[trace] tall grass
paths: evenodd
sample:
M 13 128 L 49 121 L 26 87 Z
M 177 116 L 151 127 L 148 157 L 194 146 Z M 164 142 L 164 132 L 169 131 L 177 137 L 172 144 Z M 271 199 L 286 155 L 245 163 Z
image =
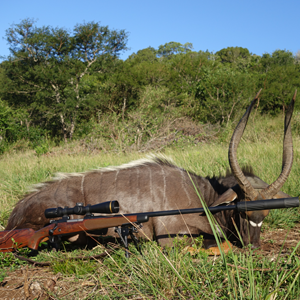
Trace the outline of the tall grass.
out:
M 274 258 L 259 256 L 250 248 L 243 251 L 235 251 L 217 258 L 212 258 L 201 252 L 193 256 L 184 250 L 184 245 L 178 243 L 175 247 L 162 250 L 156 242 L 142 244 L 142 256 L 138 253 L 134 247 L 130 247 L 131 255 L 129 259 L 125 259 L 123 250 L 117 251 L 106 259 L 88 262 L 68 260 L 68 257 L 76 253 L 55 253 L 41 252 L 37 258 L 41 260 L 51 260 L 53 273 L 61 272 L 65 278 L 72 275 L 99 288 L 77 290 L 69 297 L 87 299 L 266 299 L 270 300 L 281 299 L 298 299 L 300 295 L 300 275 L 299 244 L 287 254 L 279 252 Z M 51 154 L 37 157 L 33 151 L 4 155 L 0 158 L 0 195 L 1 221 L 4 226 L 13 206 L 22 196 L 30 185 L 50 179 L 55 172 L 79 172 L 100 167 L 122 164 L 146 155 L 138 153 L 89 155 L 85 152 L 64 153 L 61 149 L 53 149 Z M 282 161 L 282 120 L 276 119 L 260 119 L 255 122 L 251 121 L 238 150 L 239 165 L 251 165 L 258 176 L 269 183 L 275 180 L 280 173 Z M 164 149 L 164 154 L 172 158 L 176 164 L 202 176 L 224 175 L 229 166 L 227 155 L 230 133 L 223 133 L 222 142 Z M 299 209 L 271 211 L 264 224 L 264 228 L 273 227 L 290 227 L 299 221 Z M 292 196 L 299 196 L 299 150 L 300 139 L 294 129 L 294 164 L 290 175 L 282 190 Z M 214 228 L 214 219 L 208 213 L 212 228 Z M 65 258 L 64 262 L 57 261 L 61 256 Z
M 1 156 L 0 163 L 0 197 L 1 219 L 5 221 L 14 204 L 25 194 L 29 186 L 44 181 L 50 180 L 53 174 L 57 172 L 80 172 L 96 168 L 122 164 L 146 156 L 137 152 L 114 154 L 106 153 L 102 153 L 95 155 L 90 155 L 85 152 L 79 152 L 65 153 L 59 149 L 54 148 L 51 155 L 36 156 L 35 151 L 29 151 L 22 153 L 5 154 Z M 257 141 L 254 141 L 255 131 L 257 124 L 251 126 L 251 121 L 248 127 L 238 149 L 238 157 L 240 165 L 251 165 L 258 176 L 268 183 L 273 182 L 279 176 L 282 166 L 282 127 L 280 126 L 272 132 L 257 132 Z M 227 154 L 229 141 L 221 143 L 202 144 L 194 145 L 187 145 L 184 149 L 172 148 L 164 149 L 164 154 L 172 158 L 176 164 L 188 170 L 203 176 L 224 175 L 229 166 Z M 299 165 L 300 157 L 299 149 L 300 140 L 298 136 L 294 134 L 294 163 L 291 173 L 282 190 L 292 196 L 298 196 L 299 192 L 300 164 Z M 275 225 L 280 223 L 273 221 L 279 218 L 283 211 L 275 211 L 271 213 L 270 220 Z M 257 128 L 264 126 L 269 128 L 267 124 L 263 124 Z M 295 213 L 293 219 L 297 218 Z M 229 140 L 230 135 L 225 139 Z

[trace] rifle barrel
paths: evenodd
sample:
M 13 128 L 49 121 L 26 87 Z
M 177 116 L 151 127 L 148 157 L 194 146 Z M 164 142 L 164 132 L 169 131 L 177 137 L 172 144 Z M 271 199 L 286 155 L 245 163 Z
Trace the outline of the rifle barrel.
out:
M 292 198 L 285 198 L 264 200 L 248 201 L 243 201 L 236 204 L 230 205 L 224 205 L 213 207 L 206 207 L 212 213 L 216 213 L 221 211 L 230 210 L 234 210 L 238 212 L 275 209 L 297 207 L 299 207 L 299 197 L 294 197 Z M 139 213 L 138 221 L 139 222 L 145 222 L 143 221 L 145 214 L 149 217 L 155 217 L 175 215 L 195 213 L 205 213 L 205 208 L 192 208 L 190 209 L 174 210 Z M 128 216 L 132 214 L 127 214 L 124 216 Z M 140 217 L 142 221 L 139 221 Z

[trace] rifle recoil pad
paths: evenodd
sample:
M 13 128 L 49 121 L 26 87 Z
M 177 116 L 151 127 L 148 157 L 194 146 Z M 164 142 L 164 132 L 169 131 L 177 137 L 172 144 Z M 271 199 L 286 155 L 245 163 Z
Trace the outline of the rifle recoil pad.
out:
M 72 208 L 65 207 L 65 208 L 60 207 L 54 208 L 49 208 L 45 210 L 45 217 L 48 218 L 54 218 L 66 216 L 71 215 L 83 215 L 97 213 L 103 213 L 107 214 L 112 213 L 118 213 L 119 211 L 119 205 L 118 201 L 114 200 L 115 201 L 109 201 L 93 205 L 82 206 L 82 204 L 76 204 L 76 206 Z

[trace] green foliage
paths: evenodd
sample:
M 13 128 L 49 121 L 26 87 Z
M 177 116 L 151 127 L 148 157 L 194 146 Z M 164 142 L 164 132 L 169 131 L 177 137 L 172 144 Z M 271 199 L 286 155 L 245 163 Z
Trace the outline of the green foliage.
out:
M 184 54 L 190 52 L 193 48 L 193 47 L 192 43 L 186 43 L 182 45 L 181 43 L 175 42 L 170 42 L 163 45 L 160 45 L 157 51 L 156 52 L 158 57 L 169 58 L 177 54 Z
M 223 64 L 231 64 L 233 68 L 234 67 L 237 67 L 242 69 L 249 66 L 249 65 L 251 61 L 251 55 L 252 55 L 247 48 L 237 47 L 228 47 L 226 48 L 219 50 L 221 51 L 216 52 L 216 54 L 220 59 Z
M 173 56 L 168 62 L 169 80 L 165 84 L 169 89 L 179 95 L 182 94 L 187 94 L 190 96 L 195 97 L 197 92 L 197 86 L 202 80 L 205 70 L 209 69 L 213 70 L 218 64 L 212 59 L 210 59 L 210 54 L 206 53 L 193 53 L 182 54 Z
M 263 88 L 256 112 L 260 114 L 277 115 L 284 111 L 294 91 L 300 84 L 300 64 L 290 51 L 277 50 L 270 54 L 266 53 L 261 57 L 242 47 L 227 47 L 215 53 L 207 51 L 194 52 L 191 43 L 182 44 L 174 41 L 161 45 L 156 49 L 149 47 L 135 52 L 124 62 L 117 57 L 126 47 L 128 34 L 123 30 L 111 30 L 94 22 L 79 24 L 71 31 L 61 28 L 53 28 L 49 26 L 37 27 L 34 20 L 26 19 L 6 30 L 6 38 L 10 47 L 11 56 L 0 64 L 0 95 L 5 101 L 0 102 L 0 153 L 13 149 L 34 148 L 38 156 L 49 151 L 49 142 L 54 141 L 90 138 L 96 125 L 101 124 L 104 133 L 99 132 L 99 138 L 105 139 L 105 144 L 115 145 L 115 141 L 126 146 L 118 146 L 119 150 L 134 145 L 141 135 L 133 133 L 131 126 L 144 132 L 141 139 L 145 141 L 152 136 L 163 123 L 163 114 L 167 114 L 166 118 L 170 122 L 180 117 L 184 117 L 199 124 L 219 124 L 223 127 L 229 127 L 235 123 L 258 90 Z M 108 119 L 116 133 L 107 130 Z M 223 141 L 227 139 L 226 129 L 221 133 Z M 150 100 L 144 95 L 151 91 Z M 41 138 L 34 137 L 39 130 Z M 296 110 L 300 110 L 300 104 L 296 103 Z M 103 147 L 108 150 L 115 147 Z
M 6 150 L 10 149 L 12 144 L 22 140 L 25 140 L 29 142 L 29 146 L 34 149 L 41 144 L 47 134 L 47 131 L 38 127 L 34 127 L 30 126 L 28 120 L 29 116 L 24 109 L 13 109 L 4 101 L 0 100 L 0 153 L 4 153 Z
M 233 121 L 237 116 L 240 117 L 241 112 L 249 103 L 251 98 L 257 89 L 256 83 L 250 74 L 227 68 L 228 67 L 219 67 L 214 70 L 209 68 L 203 68 L 203 75 L 197 86 L 196 99 L 193 113 L 195 118 L 199 119 L 203 122 L 219 123 L 229 125 L 230 121 Z
M 40 156 L 49 152 L 49 145 L 46 143 L 41 144 L 40 146 L 36 146 L 34 149 L 38 157 L 39 156 Z
M 260 105 L 263 113 L 274 115 L 284 112 L 291 100 L 295 91 L 300 85 L 300 65 L 296 64 L 292 64 L 284 66 L 273 66 L 268 72 L 268 73 L 262 76 L 262 80 L 264 83 L 264 88 L 261 95 Z M 296 101 L 296 110 L 300 109 L 299 101 Z
M 274 67 L 283 66 L 288 66 L 294 64 L 294 57 L 292 52 L 285 50 L 275 50 L 272 54 L 266 53 L 262 55 L 261 61 L 262 69 L 266 72 L 267 72 Z
M 187 246 L 191 246 L 195 251 L 195 252 L 203 247 L 203 236 L 200 235 L 200 236 L 194 238 L 190 238 L 189 236 L 178 237 L 174 238 L 173 243 L 173 247 L 175 247 L 179 252 L 181 251 L 185 251 L 185 249 Z
M 6 209 L 2 208 L 0 214 L 0 228 L 5 228 L 5 226 L 11 212 L 11 209 Z
M 14 110 L 5 102 L 0 99 L 0 136 L 1 136 L 0 140 L 3 141 L 13 142 L 24 137 L 24 128 L 25 128 L 22 124 L 26 118 L 27 117 L 25 111 L 21 109 Z
M 154 48 L 150 47 L 137 51 L 136 55 L 134 52 L 133 54 L 129 56 L 128 60 L 130 60 L 134 62 L 135 63 L 149 62 L 151 63 L 158 62 L 158 59 L 156 55 L 156 51 Z
M 295 226 L 295 224 L 299 223 L 300 219 L 299 209 L 297 208 L 292 208 L 294 209 L 276 210 L 271 210 L 267 218 L 266 219 L 266 224 L 267 224 L 272 228 L 290 228 Z
M 87 264 L 86 261 L 82 260 L 75 261 L 71 259 L 70 260 L 66 259 L 62 262 L 56 262 L 54 261 L 52 268 L 55 273 L 59 273 L 70 275 L 74 275 L 78 277 L 84 276 L 95 273 L 97 270 L 97 264 L 90 264 L 92 263 Z
M 296 136 L 300 136 L 300 112 L 298 109 L 297 111 L 293 113 L 293 120 L 292 127 L 292 131 Z
M 89 97 L 91 85 L 83 80 L 91 71 L 98 72 L 102 71 L 101 65 L 97 64 L 98 70 L 93 64 L 108 55 L 115 57 L 126 48 L 127 34 L 124 30 L 119 31 L 109 30 L 107 26 L 102 26 L 94 22 L 75 25 L 72 36 L 67 29 L 59 28 L 52 28 L 48 26 L 38 27 L 34 26 L 34 20 L 26 19 L 19 24 L 14 25 L 6 31 L 7 40 L 10 45 L 12 55 L 4 65 L 5 74 L 10 80 L 7 89 L 15 96 L 10 99 L 15 105 L 26 107 L 28 112 L 40 120 L 42 119 L 44 124 L 56 132 L 61 131 L 65 141 L 73 136 L 78 119 L 86 109 L 92 109 L 96 104 L 93 97 Z
M 135 150 L 144 151 L 158 148 L 162 148 L 178 140 L 180 135 L 177 131 L 175 123 L 184 117 L 187 111 L 184 105 L 192 99 L 187 95 L 177 95 L 169 91 L 169 89 L 164 87 L 159 88 L 155 88 L 148 86 L 139 91 L 139 102 L 136 109 L 128 109 L 127 115 L 113 113 L 109 115 L 99 115 L 97 122 L 91 121 L 88 125 L 92 128 L 85 141 L 86 146 L 90 149 L 101 149 L 105 151 L 114 151 L 129 152 Z M 186 143 L 187 139 L 183 142 Z
M 12 253 L 6 253 L 0 252 L 0 268 L 2 271 L 1 275 L 0 276 L 1 282 L 7 271 L 12 271 L 16 269 L 25 264 L 27 263 L 14 257 Z M 22 254 L 28 255 L 28 248 L 25 253 L 23 250 Z

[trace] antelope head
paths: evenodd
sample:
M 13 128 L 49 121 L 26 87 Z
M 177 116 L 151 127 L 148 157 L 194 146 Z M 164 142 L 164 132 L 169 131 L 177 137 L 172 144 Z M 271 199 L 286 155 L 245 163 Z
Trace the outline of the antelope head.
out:
M 280 190 L 287 179 L 291 171 L 293 159 L 293 149 L 291 127 L 291 122 L 297 90 L 296 90 L 288 108 L 285 117 L 284 129 L 283 150 L 282 170 L 280 175 L 273 183 L 262 189 L 255 188 L 249 179 L 243 173 L 237 161 L 237 149 L 247 123 L 250 113 L 256 102 L 261 91 L 261 89 L 257 94 L 244 115 L 241 119 L 234 132 L 231 139 L 228 153 L 230 166 L 233 174 L 234 175 L 243 194 L 241 201 L 249 201 L 262 200 L 276 198 L 284 198 L 280 195 L 284 194 Z M 264 219 L 268 214 L 270 210 L 264 210 L 260 211 L 246 212 L 240 214 L 240 232 L 245 245 L 252 243 L 252 248 L 256 248 L 260 246 L 260 238 L 261 226 Z M 237 198 L 237 194 L 234 195 L 233 198 Z

